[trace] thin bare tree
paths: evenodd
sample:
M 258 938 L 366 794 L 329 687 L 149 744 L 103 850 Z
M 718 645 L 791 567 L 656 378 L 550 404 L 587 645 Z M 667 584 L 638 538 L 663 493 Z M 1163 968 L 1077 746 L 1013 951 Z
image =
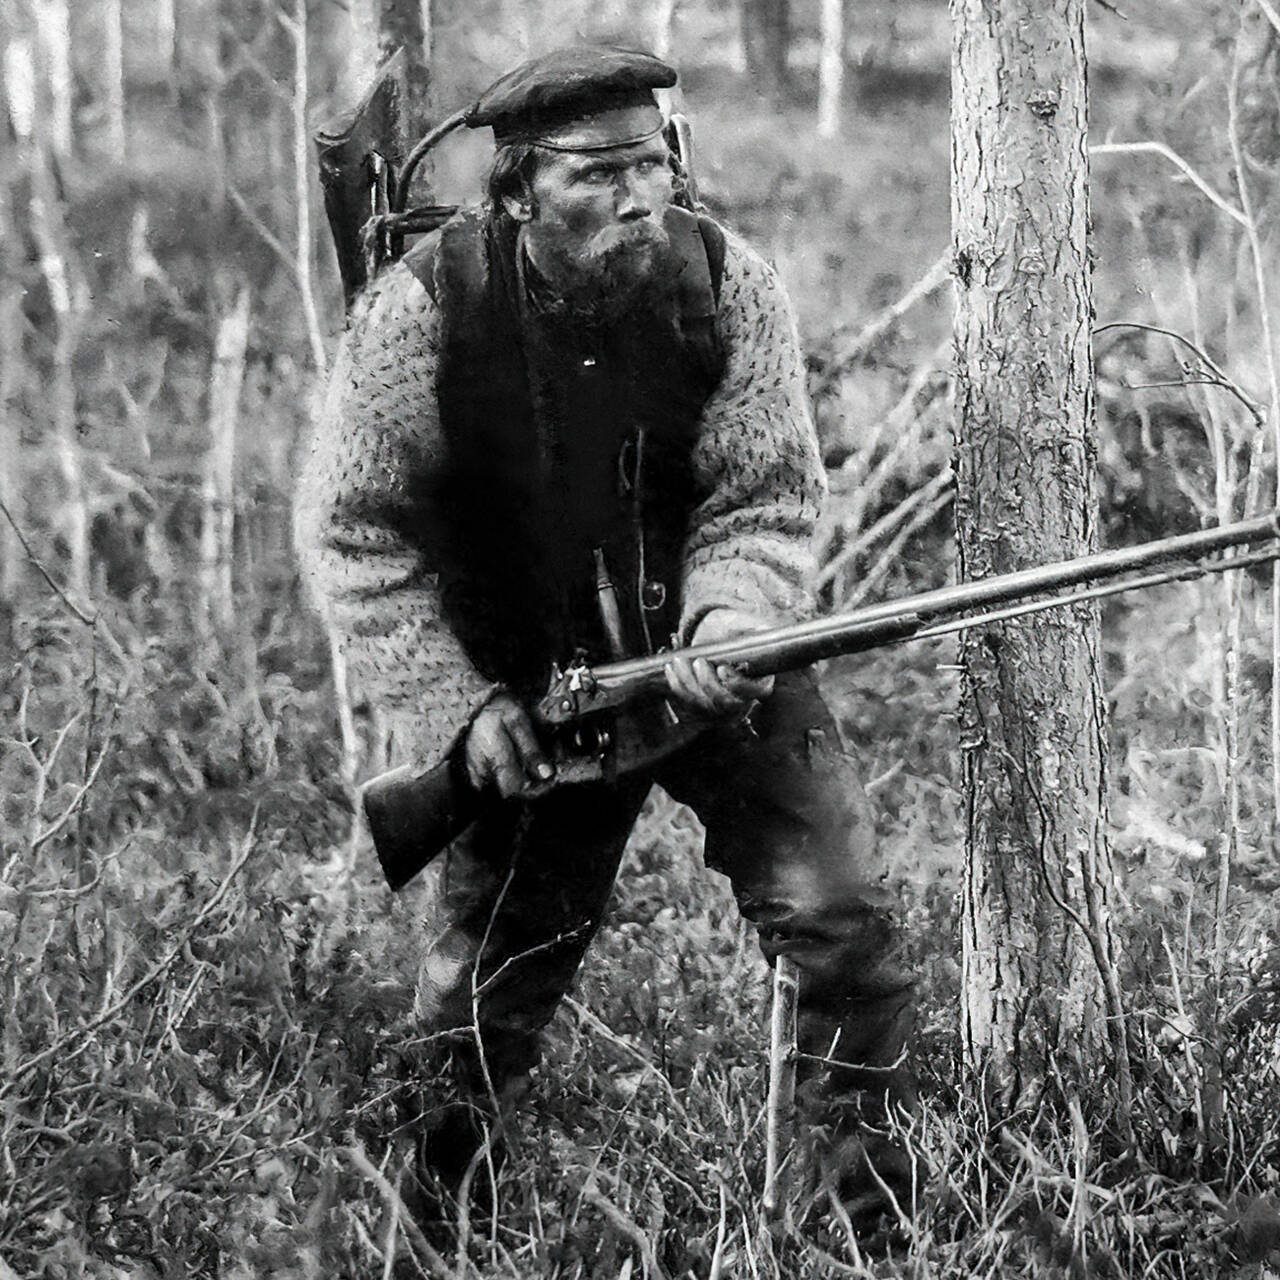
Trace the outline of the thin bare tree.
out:
M 114 163 L 121 165 L 125 163 L 127 146 L 123 0 L 100 0 L 100 12 L 102 27 L 102 70 L 108 154 Z
M 233 568 L 234 558 L 235 466 L 238 411 L 243 382 L 251 314 L 249 288 L 243 282 L 236 287 L 233 300 L 218 322 L 208 401 L 208 443 L 204 460 L 203 505 L 200 551 L 201 577 L 201 620 L 210 635 L 217 630 L 229 631 L 235 615 Z
M 844 0 L 821 0 L 821 37 L 819 63 L 817 130 L 819 137 L 830 139 L 839 133 L 844 70 L 845 21 Z
M 74 85 L 71 57 L 72 48 L 70 6 L 67 0 L 29 0 L 34 20 L 43 92 L 42 108 L 45 115 L 44 135 L 46 144 L 60 161 L 70 156 L 73 145 L 73 107 Z

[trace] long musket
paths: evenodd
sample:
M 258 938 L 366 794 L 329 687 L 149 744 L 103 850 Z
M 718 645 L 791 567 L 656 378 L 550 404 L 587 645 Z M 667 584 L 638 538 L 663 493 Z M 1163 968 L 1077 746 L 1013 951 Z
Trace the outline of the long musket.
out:
M 799 669 L 820 660 L 999 622 L 1213 572 L 1248 568 L 1280 558 L 1280 513 L 1279 509 L 1254 519 L 943 588 L 797 624 L 676 651 L 688 658 L 733 665 L 748 676 L 759 677 Z M 665 672 L 674 651 L 589 667 L 580 662 L 553 673 L 548 692 L 529 712 L 556 755 L 557 780 L 526 793 L 532 798 L 553 786 L 601 780 L 644 767 L 693 740 L 708 725 L 683 711 L 669 719 L 649 714 L 668 694 Z M 370 780 L 363 789 L 363 803 L 381 865 L 393 890 L 404 886 L 477 818 L 482 798 L 469 784 L 458 751 L 455 756 L 427 772 L 405 766 Z M 1256 550 L 1215 559 L 1221 552 L 1262 543 Z

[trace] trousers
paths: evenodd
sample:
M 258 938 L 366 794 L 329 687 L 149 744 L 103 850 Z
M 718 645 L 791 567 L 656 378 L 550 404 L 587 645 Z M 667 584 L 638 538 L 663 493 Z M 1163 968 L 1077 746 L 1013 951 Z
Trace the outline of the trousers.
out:
M 905 966 L 865 789 L 810 672 L 779 676 L 772 694 L 745 723 L 719 725 L 643 776 L 557 789 L 531 803 L 495 802 L 433 868 L 425 919 L 426 942 L 416 993 L 416 1014 L 425 1034 L 457 1032 L 456 1043 L 474 1042 L 478 1025 L 489 1083 L 496 1090 L 529 1069 L 538 1057 L 538 1036 L 572 981 L 605 910 L 628 836 L 653 782 L 693 809 L 705 827 L 704 862 L 729 877 L 741 913 L 755 924 L 766 959 L 788 955 L 798 967 L 799 1096 L 817 1100 L 814 1123 L 828 1123 L 850 1108 L 881 1115 L 884 1102 L 912 1103 L 911 1075 L 902 1058 L 913 1020 L 914 983 Z

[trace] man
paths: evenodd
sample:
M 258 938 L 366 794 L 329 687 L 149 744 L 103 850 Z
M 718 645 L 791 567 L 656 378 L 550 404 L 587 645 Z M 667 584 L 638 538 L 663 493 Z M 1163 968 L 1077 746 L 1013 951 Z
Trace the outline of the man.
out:
M 538 1036 L 570 983 L 604 911 L 627 836 L 653 781 L 695 809 L 706 827 L 706 861 L 726 873 L 768 956 L 791 955 L 800 969 L 801 1091 L 829 1185 L 846 1197 L 872 1186 L 867 1158 L 909 1198 L 909 1167 L 874 1134 L 888 1102 L 911 1104 L 910 1078 L 901 1060 L 911 1016 L 911 982 L 900 968 L 865 796 L 808 674 L 753 681 L 728 668 L 673 658 L 668 670 L 671 717 L 706 724 L 702 735 L 648 772 L 605 783 L 555 787 L 554 766 L 523 708 L 544 690 L 551 664 L 584 652 L 589 661 L 720 639 L 798 619 L 811 609 L 812 538 L 825 487 L 790 306 L 770 266 L 730 232 L 674 205 L 673 166 L 653 90 L 674 84 L 676 72 L 653 56 L 619 50 L 570 48 L 527 63 L 495 83 L 468 112 L 468 125 L 493 128 L 497 148 L 484 209 L 467 211 L 422 241 L 372 286 L 338 357 L 298 495 L 298 545 L 354 674 L 393 724 L 393 752 L 426 770 L 448 759 L 484 797 L 482 817 L 434 867 L 416 1010 L 427 1032 L 451 1036 L 456 1097 L 432 1113 L 424 1149 L 428 1164 L 455 1186 L 490 1105 L 535 1062 Z

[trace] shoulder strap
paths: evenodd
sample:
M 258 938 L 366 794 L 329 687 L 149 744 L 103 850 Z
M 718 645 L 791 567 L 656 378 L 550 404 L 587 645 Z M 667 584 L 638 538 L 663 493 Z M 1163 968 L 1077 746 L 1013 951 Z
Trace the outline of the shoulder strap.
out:
M 702 239 L 708 267 L 712 292 L 715 301 L 718 307 L 723 276 L 726 248 L 724 231 L 716 222 L 706 215 L 698 215 L 698 229 Z
M 466 210 L 458 214 L 442 227 L 424 237 L 404 256 L 403 261 L 438 305 L 464 303 L 463 315 L 486 294 L 488 286 L 483 220 L 478 210 Z

